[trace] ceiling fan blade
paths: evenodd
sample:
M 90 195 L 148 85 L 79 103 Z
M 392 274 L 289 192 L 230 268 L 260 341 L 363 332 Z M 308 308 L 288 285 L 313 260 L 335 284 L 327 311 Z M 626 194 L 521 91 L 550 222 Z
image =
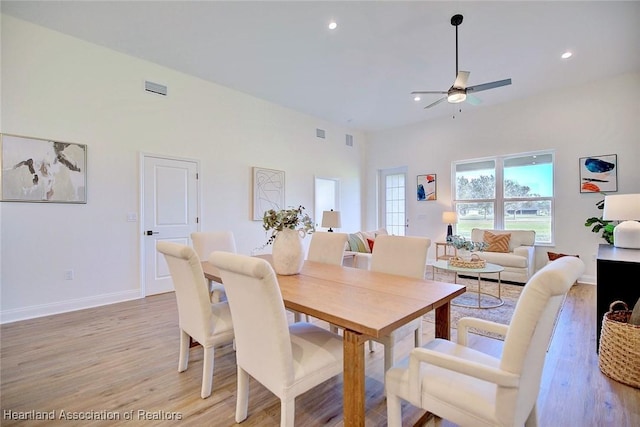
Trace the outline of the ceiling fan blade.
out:
M 506 79 L 504 80 L 496 81 L 488 83 L 472 86 L 466 88 L 467 93 L 468 92 L 478 92 L 499 87 L 509 85 L 511 84 L 511 79 Z
M 467 94 L 466 101 L 467 102 L 472 105 L 476 106 L 481 104 L 482 102 L 483 101 L 479 98 L 473 95 L 469 94 Z
M 462 89 L 466 88 L 467 83 L 470 72 L 466 71 L 459 71 L 455 81 L 453 85 L 453 87 Z
M 423 108 L 426 109 L 427 109 L 436 105 L 447 99 L 447 97 L 444 97 L 430 104 Z
M 413 94 L 446 94 L 449 92 L 445 91 L 414 91 L 410 93 Z

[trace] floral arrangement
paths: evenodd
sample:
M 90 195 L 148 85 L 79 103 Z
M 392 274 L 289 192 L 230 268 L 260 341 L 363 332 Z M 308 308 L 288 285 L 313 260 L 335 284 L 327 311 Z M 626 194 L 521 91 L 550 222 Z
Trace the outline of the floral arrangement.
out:
M 263 218 L 263 228 L 267 231 L 271 231 L 271 233 L 266 244 L 267 245 L 271 244 L 275 240 L 276 234 L 284 229 L 302 230 L 306 233 L 311 233 L 315 231 L 315 227 L 311 218 L 305 211 L 304 207 L 300 205 L 298 208 L 283 209 L 276 211 L 272 209 L 265 212 Z
M 475 242 L 468 240 L 463 237 L 458 235 L 450 236 L 449 244 L 459 250 L 465 249 L 471 251 L 483 251 L 489 245 L 485 242 Z

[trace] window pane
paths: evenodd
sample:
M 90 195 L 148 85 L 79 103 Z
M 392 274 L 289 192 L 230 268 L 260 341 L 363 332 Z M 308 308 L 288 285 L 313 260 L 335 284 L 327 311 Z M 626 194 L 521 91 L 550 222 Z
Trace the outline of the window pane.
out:
M 539 197 L 553 197 L 553 166 L 551 153 L 544 155 L 533 155 L 506 159 L 504 163 L 504 194 L 505 198 Z
M 471 230 L 474 228 L 483 228 L 494 229 L 494 205 L 490 202 L 483 202 L 481 203 L 457 203 L 456 207 L 458 215 L 458 222 L 455 226 L 455 234 L 468 238 L 471 238 Z
M 504 206 L 505 212 L 505 230 L 534 230 L 536 233 L 536 244 L 548 244 L 552 243 L 551 204 L 551 200 L 539 200 L 541 201 L 523 202 L 505 202 Z
M 456 199 L 460 200 L 491 199 L 495 198 L 495 161 L 490 161 L 484 161 L 469 163 L 456 164 L 456 174 L 455 178 L 456 186 Z

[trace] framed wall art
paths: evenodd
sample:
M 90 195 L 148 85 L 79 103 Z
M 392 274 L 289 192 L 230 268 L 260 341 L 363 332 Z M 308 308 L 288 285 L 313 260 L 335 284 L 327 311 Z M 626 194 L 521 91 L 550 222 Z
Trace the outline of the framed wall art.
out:
M 436 174 L 428 174 L 424 175 L 417 175 L 417 201 L 428 201 L 437 200 L 437 189 L 436 185 L 437 183 Z
M 272 209 L 277 210 L 284 209 L 285 203 L 285 172 L 278 170 L 268 169 L 257 167 L 253 167 L 253 206 L 252 219 L 262 221 L 265 211 Z
M 15 202 L 84 203 L 88 202 L 86 190 L 87 184 L 87 145 L 6 134 L 0 134 L 1 149 L 0 153 L 2 169 L 1 178 L 1 200 Z
M 617 154 L 606 155 L 585 157 L 579 159 L 580 189 L 580 193 L 607 192 L 617 192 Z

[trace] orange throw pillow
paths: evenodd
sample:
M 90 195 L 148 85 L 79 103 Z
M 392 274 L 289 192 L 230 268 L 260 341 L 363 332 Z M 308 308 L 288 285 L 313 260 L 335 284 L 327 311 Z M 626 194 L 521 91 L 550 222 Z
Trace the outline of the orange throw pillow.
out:
M 505 253 L 509 252 L 509 244 L 511 235 L 510 233 L 504 234 L 496 234 L 486 231 L 484 233 L 484 241 L 489 245 L 484 251 L 492 252 L 496 252 Z
M 579 255 L 573 255 L 565 254 L 561 253 L 547 252 L 549 261 L 553 261 L 559 258 L 566 256 L 571 256 L 578 257 L 579 259 Z

